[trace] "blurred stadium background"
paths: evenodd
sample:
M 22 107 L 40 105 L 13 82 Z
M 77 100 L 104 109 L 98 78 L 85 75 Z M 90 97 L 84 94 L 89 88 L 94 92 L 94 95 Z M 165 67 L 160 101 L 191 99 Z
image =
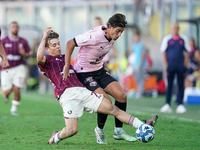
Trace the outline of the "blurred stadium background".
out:
M 17 21 L 20 26 L 20 30 L 19 35 L 27 39 L 32 50 L 36 50 L 43 33 L 43 31 L 46 27 L 50 26 L 60 34 L 60 39 L 62 47 L 62 52 L 64 54 L 66 42 L 76 35 L 80 34 L 89 29 L 92 28 L 92 24 L 95 17 L 98 16 L 102 18 L 104 24 L 114 13 L 119 12 L 125 14 L 127 18 L 128 25 L 125 31 L 122 35 L 120 39 L 116 41 L 115 46 L 118 53 L 119 59 L 127 54 L 128 48 L 131 44 L 133 39 L 133 30 L 139 28 L 142 33 L 142 39 L 149 51 L 153 63 L 150 71 L 160 73 L 164 71 L 163 63 L 161 53 L 159 49 L 161 40 L 163 36 L 170 33 L 170 24 L 174 22 L 180 22 L 180 33 L 192 37 L 196 40 L 197 46 L 199 45 L 199 29 L 198 19 L 200 12 L 200 0 L 51 0 L 11 0 L 0 0 L 0 26 L 2 30 L 2 39 L 9 34 L 8 28 L 10 23 L 13 21 Z M 27 62 L 30 63 L 35 64 L 35 58 Z M 76 50 L 73 54 L 74 58 L 76 56 L 78 51 Z M 187 20 L 192 19 L 194 20 Z
M 163 36 L 170 33 L 170 25 L 174 22 L 180 22 L 180 33 L 185 35 L 189 38 L 193 36 L 199 49 L 199 34 L 200 12 L 200 0 L 0 0 L 0 25 L 2 32 L 2 39 L 9 34 L 9 24 L 13 21 L 17 21 L 20 26 L 19 36 L 23 37 L 28 40 L 31 49 L 35 52 L 45 28 L 50 26 L 60 34 L 60 39 L 62 47 L 62 53 L 64 53 L 66 42 L 75 36 L 93 27 L 92 26 L 93 21 L 97 15 L 102 18 L 104 25 L 112 14 L 119 12 L 127 16 L 128 25 L 121 37 L 116 41 L 115 46 L 117 50 L 119 59 L 123 58 L 127 53 L 133 39 L 133 31 L 138 28 L 142 31 L 142 39 L 149 51 L 153 64 L 150 72 L 163 75 L 164 69 L 161 52 L 159 51 L 161 41 Z M 109 118 L 106 128 L 109 144 L 101 147 L 95 143 L 95 137 L 93 130 L 96 123 L 96 115 L 84 114 L 80 121 L 80 128 L 78 142 L 76 137 L 71 138 L 64 143 L 56 146 L 48 147 L 46 143 L 52 131 L 52 127 L 58 129 L 63 126 L 62 111 L 59 105 L 55 100 L 52 90 L 44 95 L 39 95 L 36 86 L 35 91 L 23 91 L 22 96 L 22 104 L 19 108 L 19 117 L 12 117 L 9 113 L 10 105 L 3 102 L 3 95 L 0 95 L 0 130 L 1 140 L 0 149 L 71 149 L 128 149 L 132 148 L 139 149 L 199 149 L 200 146 L 198 141 L 199 137 L 200 110 L 198 105 L 187 105 L 187 113 L 183 114 L 177 114 L 174 112 L 170 114 L 164 114 L 160 113 L 160 107 L 164 104 L 165 96 L 162 95 L 154 99 L 151 97 L 143 97 L 139 100 L 128 99 L 128 106 L 127 111 L 141 118 L 148 118 L 157 113 L 160 118 L 156 130 L 156 137 L 154 141 L 145 145 L 140 143 L 128 144 L 122 141 L 114 141 L 112 136 L 113 126 L 113 117 Z M 29 66 L 36 66 L 35 56 L 32 56 L 32 60 L 28 60 L 29 71 L 37 70 L 37 67 L 33 69 Z M 33 80 L 28 80 L 27 84 L 31 86 L 36 82 Z M 125 127 L 127 131 L 134 135 L 132 128 Z M 73 58 L 77 55 L 78 49 L 73 52 Z M 176 109 L 176 104 L 172 102 L 172 108 Z M 119 77 L 123 77 L 123 73 L 119 73 Z
M 181 19 L 186 19 L 198 17 L 200 12 L 200 0 L 70 0 L 48 0 L 44 1 L 40 0 L 15 0 L 11 1 L 7 0 L 0 0 L 0 25 L 2 29 L 2 38 L 8 34 L 8 26 L 10 22 L 15 21 L 19 23 L 21 29 L 19 34 L 27 39 L 32 46 L 34 38 L 41 38 L 43 31 L 47 26 L 51 26 L 56 31 L 60 34 L 60 39 L 64 53 L 66 41 L 83 32 L 91 28 L 93 20 L 96 16 L 100 16 L 105 24 L 109 17 L 115 13 L 120 12 L 126 15 L 130 28 L 126 29 L 126 33 L 116 42 L 116 48 L 120 55 L 118 56 L 123 56 L 127 50 L 128 45 L 130 45 L 132 38 L 131 26 L 135 25 L 141 29 L 143 34 L 143 39 L 150 50 L 150 54 L 153 60 L 153 70 L 162 70 L 162 63 L 159 50 L 159 45 L 164 34 L 170 33 L 170 24 Z M 181 33 L 188 35 L 188 37 L 193 36 L 196 40 L 196 27 L 191 24 L 185 23 L 180 24 Z

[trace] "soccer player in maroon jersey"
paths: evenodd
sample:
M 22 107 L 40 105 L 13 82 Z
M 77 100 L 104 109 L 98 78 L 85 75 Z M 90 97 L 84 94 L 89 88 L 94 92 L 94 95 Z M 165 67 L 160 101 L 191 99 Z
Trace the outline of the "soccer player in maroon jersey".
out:
M 27 70 L 24 64 L 24 59 L 30 57 L 31 53 L 31 51 L 27 42 L 25 39 L 18 36 L 19 26 L 17 22 L 12 22 L 10 25 L 9 29 L 11 34 L 3 39 L 2 42 L 3 45 L 6 53 L 6 56 L 8 60 L 10 65 L 7 69 L 1 68 L 1 78 L 2 88 L 4 95 L 4 99 L 6 103 L 8 100 L 8 96 L 12 93 L 10 92 L 14 91 L 14 96 L 12 102 L 11 110 L 10 111 L 12 115 L 18 115 L 17 113 L 17 109 L 20 103 L 20 89 L 24 87 L 25 85 L 25 81 L 27 74 Z
M 0 67 L 1 65 L 4 69 L 5 68 L 9 67 L 9 63 L 7 58 L 5 52 L 4 48 L 1 42 L 1 27 L 0 29 L 0 55 L 2 58 L 2 62 L 1 60 Z
M 140 120 L 121 110 L 117 107 L 109 102 L 102 94 L 98 94 L 94 92 L 90 91 L 86 88 L 83 85 L 78 79 L 74 70 L 72 66 L 69 67 L 69 72 L 70 76 L 65 80 L 63 80 L 63 68 L 65 65 L 65 55 L 61 55 L 61 47 L 59 39 L 58 40 L 59 35 L 50 28 L 52 27 L 48 27 L 44 32 L 43 37 L 39 46 L 37 53 L 37 59 L 38 65 L 40 69 L 49 80 L 50 80 L 54 87 L 54 93 L 57 100 L 60 104 L 62 108 L 66 126 L 60 131 L 54 131 L 52 137 L 49 139 L 48 144 L 58 143 L 60 141 L 74 135 L 78 132 L 78 120 L 83 114 L 83 110 L 90 113 L 94 113 L 98 112 L 112 115 L 116 117 L 121 121 L 132 126 L 133 127 L 138 128 L 142 124 L 143 124 Z M 147 122 L 147 123 L 154 126 L 158 117 L 156 115 Z M 44 56 L 45 48 L 49 53 L 49 55 Z

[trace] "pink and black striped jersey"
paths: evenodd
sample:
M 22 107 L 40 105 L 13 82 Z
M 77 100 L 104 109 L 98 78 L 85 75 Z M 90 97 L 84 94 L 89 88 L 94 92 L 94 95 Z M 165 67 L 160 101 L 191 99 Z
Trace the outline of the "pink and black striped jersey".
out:
M 2 41 L 1 41 L 5 50 L 6 55 L 10 65 L 9 68 L 15 67 L 19 65 L 24 63 L 23 57 L 20 55 L 19 50 L 20 48 L 24 48 L 24 49 L 26 53 L 30 53 L 31 55 L 31 50 L 29 46 L 27 41 L 23 38 L 20 37 L 16 39 L 14 39 L 10 36 L 5 37 Z M 3 69 L 2 67 L 1 70 Z
M 65 64 L 65 55 L 57 56 L 46 55 L 46 62 L 44 65 L 38 64 L 38 65 L 40 69 L 44 74 L 50 81 L 53 84 L 54 88 L 54 93 L 56 98 L 59 99 L 62 94 L 66 88 L 73 87 L 84 87 L 82 83 L 81 83 L 77 77 L 75 72 L 72 66 L 70 65 L 69 71 L 70 75 L 70 78 L 69 76 L 65 82 L 63 79 L 63 68 Z
M 103 66 L 103 62 L 102 60 L 107 53 L 109 52 L 113 45 L 114 41 L 114 40 L 109 41 L 106 37 L 105 34 L 104 30 L 108 29 L 107 28 L 106 26 L 98 26 L 93 29 L 88 31 L 81 35 L 76 36 L 74 39 L 75 44 L 79 47 L 78 55 L 74 63 L 74 68 L 78 73 L 83 72 L 92 72 L 101 69 Z

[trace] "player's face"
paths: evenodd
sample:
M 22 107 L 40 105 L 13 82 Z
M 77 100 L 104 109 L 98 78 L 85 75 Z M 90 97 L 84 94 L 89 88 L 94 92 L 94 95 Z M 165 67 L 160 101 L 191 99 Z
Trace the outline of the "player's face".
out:
M 171 27 L 171 29 L 172 35 L 177 36 L 179 31 L 179 25 L 176 23 L 174 23 Z
M 18 35 L 19 27 L 17 23 L 12 23 L 10 26 L 10 30 L 11 34 L 15 35 L 16 37 Z
M 110 26 L 109 29 L 110 31 L 108 33 L 108 38 L 110 38 L 114 40 L 115 41 L 120 37 L 123 32 L 125 28 L 121 27 L 116 27 L 114 28 Z
M 134 37 L 134 42 L 137 43 L 140 41 L 140 36 L 137 34 L 135 34 Z
M 56 39 L 51 39 L 49 42 L 49 48 L 47 48 L 47 52 L 48 51 L 50 55 L 55 56 L 60 56 L 61 54 L 61 47 L 59 39 L 55 38 Z
M 95 19 L 93 25 L 93 27 L 101 26 L 102 24 L 102 20 L 100 19 Z

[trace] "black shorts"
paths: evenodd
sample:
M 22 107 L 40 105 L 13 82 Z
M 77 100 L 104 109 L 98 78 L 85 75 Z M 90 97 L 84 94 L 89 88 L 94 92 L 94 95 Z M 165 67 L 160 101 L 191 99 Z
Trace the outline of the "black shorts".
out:
M 85 87 L 91 91 L 95 91 L 96 89 L 100 87 L 104 89 L 106 86 L 112 82 L 117 81 L 114 77 L 111 76 L 109 72 L 107 72 L 104 68 L 100 68 L 102 69 L 96 71 L 83 73 L 76 73 L 78 78 L 82 83 Z

